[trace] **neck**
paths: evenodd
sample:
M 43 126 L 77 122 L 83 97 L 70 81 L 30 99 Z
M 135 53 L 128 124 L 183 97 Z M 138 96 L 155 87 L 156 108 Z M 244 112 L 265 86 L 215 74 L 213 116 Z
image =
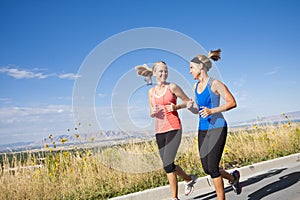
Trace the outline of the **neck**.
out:
M 202 83 L 206 83 L 208 81 L 209 77 L 209 76 L 206 71 L 202 70 L 201 71 L 201 72 L 198 77 L 198 80 Z
M 157 86 L 160 87 L 164 87 L 166 84 L 166 82 L 161 82 L 157 81 Z

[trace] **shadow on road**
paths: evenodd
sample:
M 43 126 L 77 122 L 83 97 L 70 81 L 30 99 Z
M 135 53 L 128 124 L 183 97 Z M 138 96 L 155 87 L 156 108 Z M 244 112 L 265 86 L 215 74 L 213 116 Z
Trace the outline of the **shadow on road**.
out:
M 257 176 L 251 177 L 248 179 L 242 182 L 241 183 L 242 187 L 244 188 L 248 186 L 256 183 L 266 178 L 268 178 L 281 173 L 283 171 L 287 169 L 288 168 L 284 168 L 280 169 L 274 169 L 267 172 L 268 173 L 261 174 Z M 216 198 L 217 197 L 215 192 L 211 192 L 207 193 L 193 198 L 196 199 L 207 200 Z M 248 197 L 252 200 L 256 199 L 256 200 L 261 198 L 257 198 L 257 196 L 256 192 L 251 194 L 251 195 L 255 195 L 255 197 L 250 197 L 250 194 Z M 225 192 L 227 193 L 231 191 L 233 191 L 232 190 L 231 186 L 225 188 Z M 265 191 L 261 191 L 263 189 L 263 188 L 258 191 L 260 191 L 259 195 L 263 194 L 261 192 L 265 192 Z M 269 191 L 265 196 L 271 193 Z M 297 174 L 295 174 L 295 177 L 297 177 Z M 299 179 L 299 175 L 298 173 L 298 177 Z M 286 177 L 285 175 L 284 177 Z M 268 187 L 267 189 L 269 189 Z
M 279 178 L 279 180 L 268 185 L 267 185 L 251 194 L 248 195 L 249 199 L 247 200 L 255 200 L 260 199 L 271 194 L 279 191 L 289 187 L 295 184 L 299 181 L 300 181 L 300 172 L 294 172 L 289 174 L 288 174 Z

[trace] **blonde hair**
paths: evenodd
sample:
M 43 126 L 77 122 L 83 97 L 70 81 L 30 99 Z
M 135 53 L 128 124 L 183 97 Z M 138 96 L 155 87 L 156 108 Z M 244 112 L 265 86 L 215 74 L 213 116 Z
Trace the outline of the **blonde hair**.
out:
M 210 50 L 210 53 L 209 51 L 208 56 L 202 55 L 198 55 L 194 57 L 191 61 L 192 62 L 196 63 L 198 64 L 203 63 L 204 67 L 208 70 L 207 71 L 212 67 L 212 63 L 210 59 L 214 60 L 212 61 L 217 61 L 222 58 L 220 57 L 221 51 L 221 49 L 216 49 L 218 50 Z
M 137 75 L 139 76 L 143 76 L 146 78 L 144 79 L 147 83 L 147 85 L 151 85 L 152 83 L 152 79 L 151 79 L 153 75 L 153 73 L 156 69 L 156 66 L 160 63 L 164 64 L 165 65 L 167 64 L 163 61 L 159 61 L 153 64 L 152 69 L 147 66 L 149 65 L 145 64 L 141 65 L 135 67 L 135 68 L 137 71 Z

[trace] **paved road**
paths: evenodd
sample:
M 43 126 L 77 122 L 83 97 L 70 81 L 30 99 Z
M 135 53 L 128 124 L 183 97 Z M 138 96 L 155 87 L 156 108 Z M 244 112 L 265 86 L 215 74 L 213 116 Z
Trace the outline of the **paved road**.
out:
M 261 200 L 259 199 L 268 200 L 300 200 L 300 162 L 291 165 L 283 166 L 269 170 L 257 173 L 241 181 L 243 188 L 241 195 L 236 195 L 231 188 L 231 186 L 227 186 L 225 189 L 226 195 L 226 199 L 231 200 Z M 213 187 L 210 188 L 206 187 L 205 189 L 201 189 L 194 192 L 191 197 L 187 197 L 181 196 L 180 199 L 183 200 L 188 200 L 192 199 L 201 200 L 217 200 L 216 195 Z
M 227 181 L 225 183 L 226 200 L 261 200 L 259 199 L 268 200 L 300 200 L 300 153 L 292 155 L 247 166 L 238 168 L 241 174 L 241 183 L 243 187 L 243 191 L 240 195 L 236 195 L 231 188 Z M 170 200 L 171 189 L 168 185 L 127 195 L 114 198 L 111 200 Z M 198 178 L 196 185 L 195 186 L 195 191 L 191 196 L 187 197 L 183 195 L 179 195 L 181 200 L 217 200 L 213 185 L 209 176 Z M 183 182 L 179 182 L 179 194 L 183 194 L 184 190 L 184 186 Z

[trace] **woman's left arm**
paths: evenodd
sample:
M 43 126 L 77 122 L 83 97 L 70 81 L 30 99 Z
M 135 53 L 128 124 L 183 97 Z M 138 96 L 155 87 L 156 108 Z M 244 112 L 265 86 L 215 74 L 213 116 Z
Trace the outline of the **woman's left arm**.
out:
M 211 88 L 214 93 L 218 94 L 225 100 L 225 104 L 219 106 L 211 109 L 210 108 L 211 114 L 227 111 L 236 107 L 237 105 L 236 101 L 232 94 L 229 90 L 225 84 L 218 80 L 214 80 L 212 83 L 212 84 Z
M 188 97 L 181 88 L 177 85 L 173 83 L 170 83 L 170 89 L 175 96 L 180 98 L 183 102 L 184 103 L 178 104 L 171 104 L 167 107 L 170 112 L 184 108 L 186 108 L 187 101 L 188 102 L 191 100 Z

